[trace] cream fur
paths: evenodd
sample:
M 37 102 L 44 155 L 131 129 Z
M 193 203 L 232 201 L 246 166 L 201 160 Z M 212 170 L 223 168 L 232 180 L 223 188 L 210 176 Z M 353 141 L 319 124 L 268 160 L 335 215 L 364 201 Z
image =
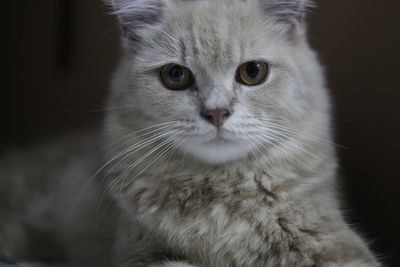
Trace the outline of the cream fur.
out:
M 110 246 L 114 246 L 113 266 L 152 266 L 156 267 L 225 266 L 380 266 L 366 243 L 343 219 L 336 191 L 336 172 L 337 162 L 331 136 L 330 105 L 321 67 L 314 53 L 307 43 L 304 13 L 311 2 L 299 0 L 107 0 L 108 4 L 122 25 L 122 57 L 111 86 L 108 112 L 104 127 L 103 145 L 98 143 L 98 133 L 74 137 L 3 156 L 0 163 L 0 261 L 15 262 L 23 260 L 39 261 L 45 259 L 63 260 L 75 266 L 108 266 Z M 169 63 L 184 65 L 193 72 L 196 83 L 185 91 L 172 91 L 165 88 L 159 80 L 159 69 Z M 235 81 L 235 75 L 239 64 L 260 59 L 270 64 L 270 72 L 266 82 L 249 88 Z M 233 112 L 219 131 L 199 115 L 201 109 L 229 108 Z M 116 205 L 101 207 L 100 199 L 109 204 L 105 192 L 109 192 Z M 106 157 L 106 163 L 99 168 L 102 156 Z M 114 221 L 117 216 L 119 221 L 114 233 Z M 108 152 L 98 156 L 104 146 Z
M 106 124 L 109 140 L 119 140 L 109 153 L 123 157 L 114 169 L 115 176 L 110 177 L 111 190 L 123 213 L 121 221 L 122 237 L 116 248 L 120 261 L 117 265 L 132 266 L 147 266 L 151 261 L 161 266 L 181 266 L 186 263 L 171 262 L 174 258 L 196 266 L 378 266 L 377 262 L 360 237 L 346 225 L 342 217 L 335 192 L 336 160 L 330 132 L 330 106 L 321 68 L 307 42 L 301 20 L 308 1 L 255 1 L 211 0 L 195 1 L 166 0 L 161 2 L 158 17 L 150 17 L 135 31 L 135 39 L 124 38 L 124 54 L 115 76 L 111 92 L 110 106 L 125 107 L 110 112 Z M 170 91 L 163 87 L 157 76 L 158 69 L 168 63 L 177 63 L 191 69 L 196 80 L 195 86 L 185 91 Z M 263 60 L 269 63 L 271 71 L 267 81 L 259 86 L 247 87 L 235 82 L 234 75 L 239 64 L 252 60 Z M 200 107 L 223 108 L 229 105 L 234 110 L 220 132 L 200 116 Z M 138 9 L 146 9 L 145 1 L 127 1 Z M 121 17 L 123 27 L 134 27 Z M 117 14 L 130 13 L 115 6 Z

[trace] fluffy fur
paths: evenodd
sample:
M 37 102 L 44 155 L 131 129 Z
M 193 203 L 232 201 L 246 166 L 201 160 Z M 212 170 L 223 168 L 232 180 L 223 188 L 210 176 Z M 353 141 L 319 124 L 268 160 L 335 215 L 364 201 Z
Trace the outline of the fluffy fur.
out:
M 20 153 L 15 152 L 1 160 L 0 171 L 0 260 L 12 262 L 22 260 L 67 260 L 75 265 L 108 266 L 110 248 L 113 244 L 113 266 L 155 266 L 172 267 L 207 266 L 375 266 L 379 265 L 365 243 L 343 220 L 335 191 L 336 161 L 334 146 L 331 141 L 330 106 L 321 68 L 314 53 L 309 47 L 305 36 L 304 13 L 311 3 L 303 0 L 110 0 L 106 2 L 117 17 L 122 29 L 122 56 L 112 84 L 106 121 L 103 144 L 97 143 L 93 134 L 78 138 L 74 137 L 61 141 L 59 145 L 45 145 Z M 165 88 L 159 80 L 159 69 L 170 62 L 188 67 L 193 73 L 196 82 L 185 91 L 172 91 Z M 235 81 L 235 74 L 240 63 L 261 59 L 269 64 L 270 72 L 266 82 L 249 88 Z M 229 109 L 232 113 L 219 130 L 200 116 L 201 109 Z M 100 161 L 94 154 L 107 145 L 106 162 L 96 174 L 107 181 L 105 186 L 89 178 Z M 99 193 L 109 192 L 117 205 L 98 210 Z M 111 211 L 118 211 L 118 224 L 113 243 L 115 214 Z
M 121 210 L 120 237 L 116 247 L 118 266 L 379 266 L 362 240 L 347 226 L 340 213 L 335 190 L 336 160 L 330 132 L 330 106 L 320 67 L 313 52 L 308 46 L 302 21 L 304 11 L 310 4 L 306 1 L 208 0 L 188 1 L 178 0 L 148 1 L 120 0 L 110 4 L 119 17 L 123 29 L 134 34 L 135 38 L 124 35 L 124 52 L 112 86 L 110 106 L 124 108 L 112 110 L 108 115 L 106 126 L 109 140 L 117 141 L 110 151 L 111 155 L 117 155 L 110 184 L 111 191 Z M 175 63 L 188 67 L 195 76 L 195 85 L 185 91 L 169 91 L 161 84 L 158 77 L 159 67 L 169 63 Z M 271 71 L 267 81 L 259 86 L 247 87 L 237 83 L 234 77 L 239 64 L 252 60 L 263 60 L 269 63 Z M 220 132 L 200 116 L 200 109 L 226 108 L 233 111 Z M 140 23 L 130 18 L 140 17 Z M 142 14 L 150 15 L 143 19 Z
M 101 184 L 89 179 L 98 166 L 100 161 L 98 154 L 101 144 L 98 132 L 91 132 L 86 134 L 70 135 L 18 150 L 14 149 L 0 156 L 0 267 L 3 261 L 9 263 L 29 262 L 68 263 L 68 266 L 109 266 L 111 250 L 113 239 L 113 216 L 110 208 L 108 216 L 102 216 L 105 209 L 101 204 L 100 196 L 104 191 Z M 40 264 L 31 266 L 43 266 Z

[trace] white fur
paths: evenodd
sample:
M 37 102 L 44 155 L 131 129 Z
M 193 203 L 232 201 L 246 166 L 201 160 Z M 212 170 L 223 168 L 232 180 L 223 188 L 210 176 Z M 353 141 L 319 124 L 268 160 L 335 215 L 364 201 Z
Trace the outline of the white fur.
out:
M 132 107 L 122 112 L 116 109 L 108 114 L 107 125 L 111 140 L 123 140 L 126 135 L 136 136 L 135 141 L 124 141 L 113 147 L 114 154 L 134 146 L 133 152 L 124 157 L 112 182 L 114 195 L 127 218 L 124 235 L 131 243 L 117 247 L 120 253 L 126 253 L 133 262 L 143 262 L 141 248 L 167 249 L 200 266 L 303 266 L 336 264 L 341 265 L 358 260 L 376 266 L 376 261 L 360 238 L 348 228 L 341 217 L 334 191 L 336 162 L 330 131 L 330 106 L 320 65 L 306 41 L 302 21 L 308 1 L 210 0 L 189 1 L 169 0 L 164 2 L 163 14 L 135 32 L 138 37 L 134 44 L 135 50 L 126 49 L 113 84 L 110 105 Z M 159 67 L 169 63 L 181 64 L 191 70 L 195 80 L 194 86 L 184 91 L 170 91 L 159 80 Z M 239 65 L 251 60 L 263 60 L 269 64 L 270 71 L 267 81 L 251 88 L 239 83 L 234 79 Z M 231 109 L 232 113 L 219 130 L 208 122 L 200 114 L 202 108 L 214 109 L 221 108 Z M 153 236 L 145 241 L 134 242 L 138 234 L 136 228 Z M 151 126 L 154 131 L 148 136 L 140 130 Z M 167 261 L 161 265 L 168 266 L 173 263 Z M 137 142 L 144 145 L 137 150 Z
M 308 47 L 302 22 L 304 11 L 309 2 L 301 0 L 200 0 L 194 1 L 172 0 L 116 0 L 107 2 L 118 17 L 123 30 L 123 49 L 121 61 L 113 79 L 105 128 L 108 162 L 97 173 L 107 185 L 101 189 L 91 185 L 89 166 L 99 163 L 96 159 L 77 156 L 99 148 L 91 134 L 78 143 L 74 137 L 59 146 L 42 146 L 39 153 L 27 153 L 31 158 L 17 154 L 16 159 L 2 162 L 0 174 L 7 173 L 7 179 L 1 179 L 1 195 L 5 201 L 0 212 L 7 220 L 0 220 L 0 257 L 17 261 L 36 248 L 27 246 L 29 239 L 24 225 L 58 234 L 49 236 L 68 247 L 67 252 L 71 259 L 96 266 L 106 265 L 115 214 L 107 215 L 103 225 L 97 219 L 96 204 L 98 192 L 110 192 L 118 207 L 120 224 L 117 229 L 115 247 L 115 266 L 346 266 L 379 266 L 365 243 L 343 220 L 335 191 L 335 182 L 337 162 L 331 136 L 329 100 L 320 66 L 313 51 Z M 191 69 L 196 82 L 185 91 L 169 91 L 159 79 L 160 67 L 171 62 Z M 258 86 L 249 87 L 237 82 L 235 76 L 238 66 L 251 60 L 262 60 L 269 64 L 270 72 L 266 81 Z M 219 130 L 202 117 L 201 109 L 228 108 L 232 113 Z M 72 206 L 74 212 L 68 217 L 68 209 Z M 39 162 L 46 167 L 39 170 Z

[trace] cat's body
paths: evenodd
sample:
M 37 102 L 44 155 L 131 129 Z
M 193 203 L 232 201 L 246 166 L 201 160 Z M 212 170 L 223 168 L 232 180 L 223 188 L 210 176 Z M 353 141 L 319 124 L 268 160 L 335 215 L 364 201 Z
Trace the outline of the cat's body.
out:
M 114 233 L 114 221 L 110 207 L 105 210 L 104 204 L 110 203 L 106 198 L 100 198 L 105 189 L 97 183 L 100 179 L 89 179 L 98 168 L 102 158 L 99 153 L 102 142 L 98 131 L 89 131 L 85 133 L 70 134 L 26 147 L 11 150 L 0 155 L 0 262 L 16 263 L 22 261 L 57 263 L 68 263 L 67 266 L 109 266 Z M 104 211 L 109 212 L 105 217 Z
M 320 65 L 306 41 L 303 17 L 308 2 L 297 0 L 213 0 L 115 0 L 109 1 L 123 28 L 123 51 L 120 65 L 116 72 L 112 86 L 105 128 L 109 162 L 102 169 L 108 182 L 107 188 L 115 200 L 120 212 L 114 251 L 114 266 L 378 266 L 377 262 L 363 241 L 343 221 L 335 191 L 336 159 L 330 131 L 330 106 Z
M 376 266 L 377 262 L 362 241 L 343 221 L 335 192 L 336 160 L 330 134 L 330 107 L 320 67 L 305 38 L 301 23 L 306 1 L 178 1 L 131 1 L 117 0 L 112 5 L 124 28 L 124 56 L 115 77 L 111 97 L 111 106 L 133 107 L 122 112 L 116 109 L 108 114 L 108 129 L 112 140 L 124 140 L 127 133 L 138 138 L 114 149 L 114 155 L 133 145 L 115 171 L 117 178 L 113 177 L 114 195 L 124 214 L 126 227 L 122 244 L 117 250 L 121 255 L 119 264 L 139 266 L 176 260 L 199 266 Z M 171 63 L 182 65 L 190 69 L 195 79 L 195 84 L 184 91 L 169 91 L 160 82 L 157 71 L 161 66 Z M 268 62 L 271 69 L 266 81 L 257 86 L 244 86 L 235 80 L 236 70 L 243 62 L 262 59 Z M 221 126 L 204 120 L 203 110 L 229 110 L 229 115 Z M 156 140 L 140 149 L 135 148 L 136 142 L 148 140 L 156 135 Z M 150 135 L 131 133 L 153 125 Z

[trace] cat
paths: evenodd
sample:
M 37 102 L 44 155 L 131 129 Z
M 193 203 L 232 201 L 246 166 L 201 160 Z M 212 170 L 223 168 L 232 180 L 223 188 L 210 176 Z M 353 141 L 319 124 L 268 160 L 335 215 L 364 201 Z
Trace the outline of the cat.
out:
M 321 66 L 307 41 L 304 15 L 312 3 L 302 0 L 104 0 L 118 20 L 121 30 L 122 55 L 112 82 L 103 132 L 70 137 L 20 152 L 14 152 L 0 159 L 0 261 L 17 262 L 21 260 L 67 262 L 73 266 L 291 266 L 380 266 L 363 239 L 346 224 L 341 213 L 336 189 L 337 163 L 331 131 L 330 104 Z M 98 209 L 99 202 L 105 202 L 106 206 Z M 107 160 L 100 168 L 100 158 Z M 104 156 L 93 156 L 101 150 Z
M 110 149 L 109 189 L 121 212 L 115 249 L 115 266 L 379 266 L 378 261 L 361 238 L 345 222 L 341 213 L 335 186 L 337 162 L 331 132 L 330 103 L 321 67 L 315 54 L 308 44 L 304 16 L 312 2 L 304 0 L 111 0 L 106 2 L 117 17 L 122 30 L 122 56 L 112 84 L 109 104 L 111 108 L 106 119 L 106 141 L 114 142 Z

